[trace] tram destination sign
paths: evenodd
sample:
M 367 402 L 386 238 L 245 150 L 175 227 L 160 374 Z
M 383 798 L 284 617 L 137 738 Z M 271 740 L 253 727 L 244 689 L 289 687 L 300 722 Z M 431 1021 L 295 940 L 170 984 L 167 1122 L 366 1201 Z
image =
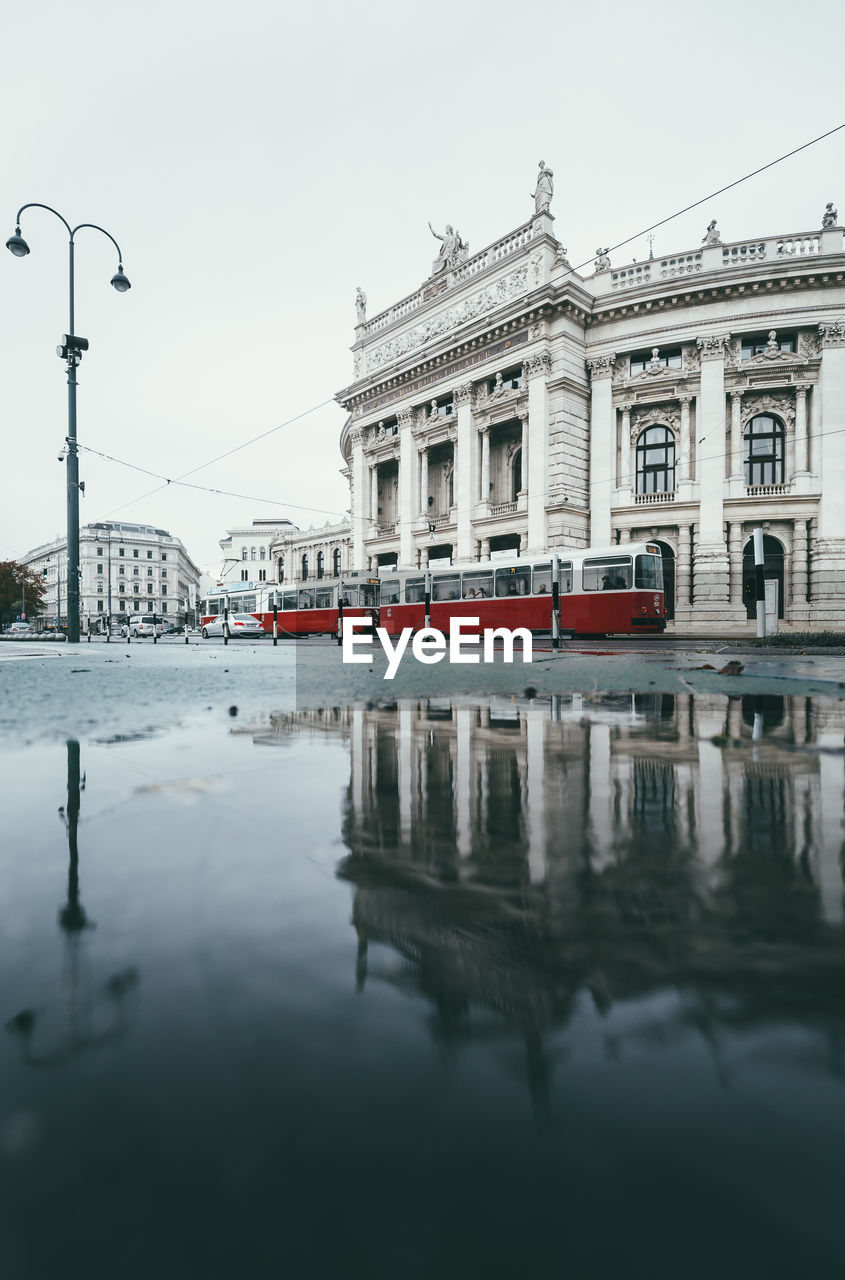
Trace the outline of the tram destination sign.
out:
M 386 406 L 462 372 L 471 370 L 504 353 L 525 343 L 528 337 L 528 330 L 522 330 L 496 342 L 467 353 L 461 357 L 410 381 L 381 394 L 364 401 L 362 406 L 365 413 Z

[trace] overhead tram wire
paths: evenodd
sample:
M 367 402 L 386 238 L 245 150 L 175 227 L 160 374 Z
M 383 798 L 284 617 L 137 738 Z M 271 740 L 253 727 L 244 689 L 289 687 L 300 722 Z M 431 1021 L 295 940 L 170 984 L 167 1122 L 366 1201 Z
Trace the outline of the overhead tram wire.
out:
M 735 187 L 845 129 L 844 122 L 742 176 L 608 248 L 608 254 L 636 240 Z M 334 397 L 330 397 L 277 425 L 172 479 L 160 477 L 166 482 L 112 510 L 109 514 L 115 514 L 174 484 L 181 483 L 187 477 L 250 446 L 323 407 L 334 403 Z M 584 267 L 593 264 L 594 256 L 569 269 L 574 273 Z M 208 487 L 206 491 L 227 496 L 244 497 Z M 298 509 L 324 511 L 327 515 L 338 513 L 315 507 Z M 271 502 L 272 500 L 246 498 L 251 501 Z M 203 490 L 203 486 L 188 486 Z M 127 467 L 133 464 L 121 463 Z M 296 504 L 282 504 L 292 506 Z

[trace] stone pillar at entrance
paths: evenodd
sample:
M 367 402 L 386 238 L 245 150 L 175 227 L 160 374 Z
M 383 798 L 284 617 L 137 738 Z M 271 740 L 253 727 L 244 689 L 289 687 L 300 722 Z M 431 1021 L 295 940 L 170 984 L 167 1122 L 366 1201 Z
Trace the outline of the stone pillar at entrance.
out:
M 414 495 L 418 490 L 418 481 L 416 475 L 417 455 L 412 434 L 413 411 L 407 408 L 400 410 L 398 415 L 399 435 L 400 440 L 398 514 L 400 539 L 399 564 L 403 566 L 411 566 L 413 562 L 413 529 L 415 513 Z
M 352 501 L 351 505 L 352 515 L 352 555 L 353 567 L 364 567 L 364 542 L 366 530 L 367 504 L 369 495 L 366 488 L 367 477 L 363 449 L 363 432 L 359 426 L 351 430 L 350 437 L 352 448 Z M 295 575 L 290 573 L 290 581 Z
M 612 405 L 612 373 L 616 356 L 612 353 L 587 359 L 591 377 L 591 438 L 590 461 L 590 543 L 596 546 L 609 545 L 611 536 L 610 499 L 615 466 L 615 416 Z
M 809 604 L 807 600 L 808 576 L 808 541 L 806 519 L 794 521 L 792 545 L 791 597 L 789 611 L 789 621 L 809 621 Z
M 473 420 L 472 409 L 472 385 L 468 383 L 455 389 L 454 401 L 457 411 L 457 433 L 454 488 L 454 500 L 457 510 L 457 559 L 462 560 L 472 559 L 472 496 L 473 492 L 472 475 L 473 450 L 472 445 Z
M 743 437 L 741 415 L 742 390 L 731 391 L 730 478 L 742 482 L 744 478 L 743 445 Z
M 796 389 L 795 448 L 795 475 L 802 475 L 807 472 L 808 466 L 807 433 L 807 393 L 809 386 L 805 384 L 798 384 Z
M 688 395 L 683 395 L 679 397 L 681 415 L 680 424 L 680 446 L 679 455 L 678 482 L 691 480 L 690 455 L 690 408 L 692 397 Z
M 481 434 L 482 447 L 481 470 L 480 501 L 485 504 L 489 502 L 490 484 L 490 450 L 489 431 L 486 427 Z
M 679 524 L 678 529 L 678 545 L 676 561 L 676 601 L 675 610 L 677 620 L 689 620 L 691 610 L 690 599 L 691 569 L 691 544 L 692 524 Z
M 701 353 L 701 396 L 696 435 L 698 439 L 697 472 L 700 496 L 700 521 L 693 582 L 696 623 L 722 625 L 729 598 L 729 568 L 723 528 L 725 411 L 724 358 L 730 335 L 711 335 L 696 340 Z
M 419 509 L 422 515 L 428 517 L 429 476 L 428 471 L 428 449 L 424 446 L 418 446 L 420 491 L 419 492 Z
M 845 401 L 845 322 L 837 319 L 819 325 L 822 351 L 818 388 L 814 394 L 815 444 L 820 458 L 814 466 L 814 473 L 823 477 L 822 497 L 819 506 L 817 534 L 812 551 L 812 595 L 814 620 L 818 625 L 841 626 L 842 606 L 841 585 L 845 576 L 845 540 L 842 517 L 842 495 L 845 490 L 845 432 L 840 431 L 842 406 Z
M 549 430 L 549 400 L 547 380 L 551 370 L 551 357 L 548 351 L 542 351 L 526 359 L 523 365 L 523 371 L 528 383 L 528 423 L 523 425 L 522 485 L 528 494 L 528 518 L 527 535 L 528 549 L 533 552 L 542 552 L 546 546 L 546 511 L 548 476 L 547 445 Z M 528 450 L 527 460 L 525 454 L 525 446 Z
M 745 611 L 743 603 L 743 536 L 742 525 L 740 521 L 732 521 L 730 525 L 729 540 L 730 598 L 731 610 L 736 611 L 737 620 L 745 618 Z

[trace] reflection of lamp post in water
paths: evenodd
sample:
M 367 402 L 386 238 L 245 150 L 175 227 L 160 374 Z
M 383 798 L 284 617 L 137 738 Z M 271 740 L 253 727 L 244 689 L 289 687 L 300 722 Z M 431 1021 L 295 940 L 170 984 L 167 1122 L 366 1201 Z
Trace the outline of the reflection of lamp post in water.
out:
M 92 927 L 80 899 L 78 837 L 81 792 L 85 786 L 85 778 L 80 773 L 80 745 L 76 739 L 67 741 L 67 804 L 58 810 L 67 831 L 69 857 L 67 901 L 58 911 L 58 923 L 66 938 L 69 1029 L 49 1048 L 40 1052 L 33 1049 L 32 1039 L 41 1014 L 26 1007 L 6 1023 L 6 1030 L 21 1037 L 24 1060 L 28 1065 L 49 1067 L 64 1065 L 80 1051 L 117 1040 L 126 1031 L 126 1015 L 122 1000 L 138 983 L 138 974 L 132 967 L 111 975 L 101 993 L 93 994 L 90 975 L 81 971 L 80 941 L 83 930 Z M 102 1016 L 105 1007 L 111 1016 Z

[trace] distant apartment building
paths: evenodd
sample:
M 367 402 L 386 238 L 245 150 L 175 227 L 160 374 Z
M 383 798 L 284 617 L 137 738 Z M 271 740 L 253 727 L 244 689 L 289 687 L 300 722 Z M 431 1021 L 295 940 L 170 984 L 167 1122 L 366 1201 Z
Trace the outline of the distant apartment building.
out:
M 82 629 L 102 627 L 108 617 L 116 619 L 135 613 L 155 612 L 168 616 L 177 626 L 191 619 L 197 604 L 200 571 L 179 539 L 165 530 L 148 525 L 103 521 L 80 528 L 80 612 Z M 48 625 L 58 625 L 67 621 L 67 541 L 63 536 L 27 552 L 20 560 L 30 570 L 43 576 L 47 592 L 38 621 Z

